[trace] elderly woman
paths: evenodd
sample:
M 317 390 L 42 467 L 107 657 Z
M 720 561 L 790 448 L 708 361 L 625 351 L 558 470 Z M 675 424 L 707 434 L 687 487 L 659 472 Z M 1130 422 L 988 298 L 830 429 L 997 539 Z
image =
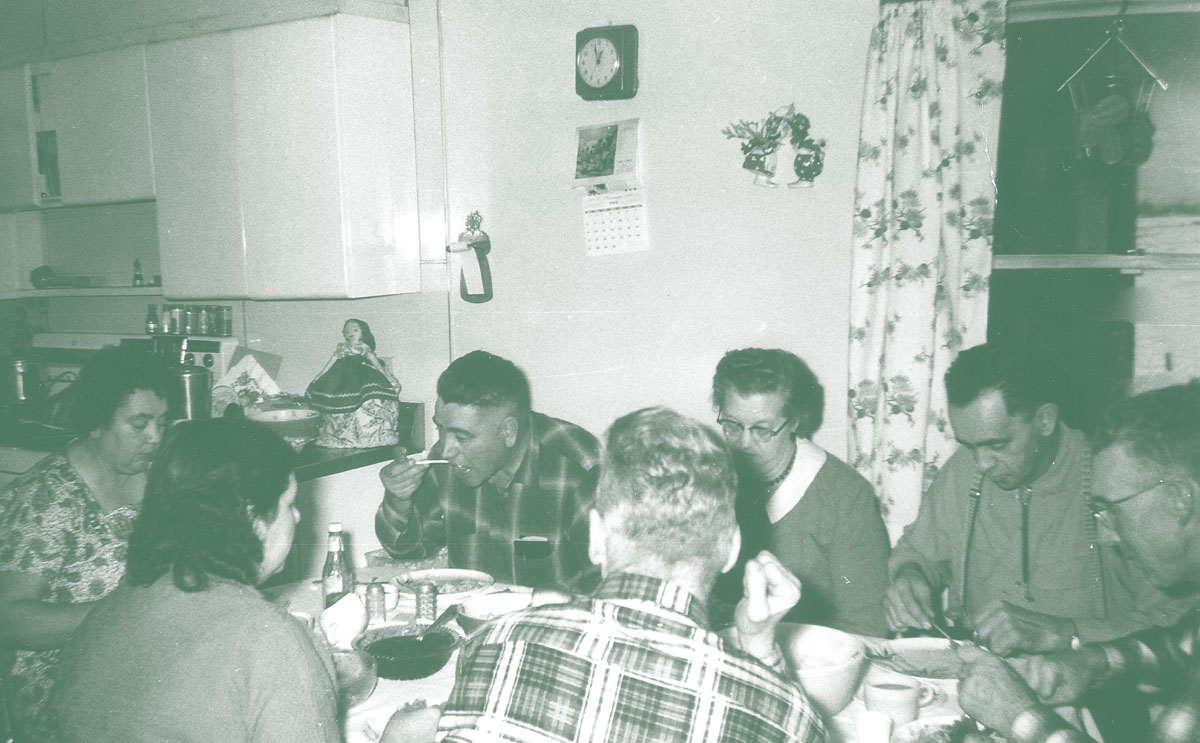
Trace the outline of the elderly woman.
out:
M 0 646 L 18 649 L 8 687 L 17 741 L 47 741 L 44 707 L 52 682 L 58 651 L 98 599 L 116 587 L 123 571 L 126 542 L 143 493 L 146 474 L 166 426 L 167 396 L 171 379 L 163 362 L 153 355 L 112 348 L 100 351 L 88 363 L 71 389 L 75 400 L 71 413 L 77 436 L 62 454 L 51 454 L 0 493 Z
M 300 517 L 294 506 L 296 483 L 291 474 L 292 450 L 280 437 L 253 422 L 224 419 L 181 423 L 170 431 L 150 472 L 144 503 L 131 536 L 124 583 L 95 607 L 63 651 L 53 705 L 63 740 L 96 742 L 171 741 L 257 741 L 339 741 L 333 684 L 306 628 L 261 597 L 255 586 L 283 568 Z
M 743 534 L 743 556 L 769 550 L 803 582 L 803 598 L 786 618 L 791 621 L 826 625 L 854 633 L 881 636 L 887 631 L 882 600 L 886 589 L 889 542 L 872 487 L 858 472 L 810 441 L 823 419 L 824 391 L 813 373 L 800 358 L 784 350 L 749 348 L 729 352 L 719 361 L 713 381 L 712 395 L 719 425 L 735 456 L 739 472 L 738 522 Z M 740 595 L 741 577 L 737 570 L 722 582 L 733 596 Z

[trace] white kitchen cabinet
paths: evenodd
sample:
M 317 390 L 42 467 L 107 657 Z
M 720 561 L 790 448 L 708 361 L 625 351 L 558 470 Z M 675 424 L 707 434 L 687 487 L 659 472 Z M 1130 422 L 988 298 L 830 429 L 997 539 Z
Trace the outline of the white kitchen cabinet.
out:
M 0 70 L 0 211 L 32 207 L 34 203 L 33 172 L 32 154 L 27 115 L 28 99 L 28 67 L 22 66 Z
M 150 45 L 147 53 L 150 106 L 159 208 L 158 219 L 165 294 L 173 298 L 242 297 L 268 299 L 370 296 L 419 291 L 419 253 L 410 48 L 407 25 L 379 19 L 334 15 Z
M 37 132 L 54 132 L 62 204 L 84 204 L 149 199 L 155 197 L 146 92 L 144 46 L 135 46 L 59 60 L 34 66 L 36 90 L 33 120 Z M 57 202 L 51 192 L 42 203 L 49 204 Z
M 229 32 L 147 46 L 147 77 L 153 127 L 152 137 L 156 175 L 158 240 L 165 295 L 172 297 L 247 297 L 246 261 L 235 152 L 233 36 Z

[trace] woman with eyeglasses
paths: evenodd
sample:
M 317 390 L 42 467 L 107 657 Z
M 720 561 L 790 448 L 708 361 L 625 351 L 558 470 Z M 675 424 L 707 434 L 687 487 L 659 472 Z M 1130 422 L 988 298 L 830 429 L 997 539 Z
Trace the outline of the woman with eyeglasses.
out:
M 803 582 L 803 597 L 786 619 L 790 621 L 824 625 L 855 633 L 882 637 L 887 630 L 883 607 L 890 544 L 872 487 L 859 473 L 810 440 L 822 421 L 825 392 L 813 373 L 799 357 L 785 350 L 749 348 L 729 351 L 718 364 L 713 381 L 712 397 L 718 423 L 735 457 L 739 474 L 738 520 L 742 533 L 743 557 L 768 549 Z M 741 590 L 741 572 L 736 569 L 722 579 L 722 583 Z

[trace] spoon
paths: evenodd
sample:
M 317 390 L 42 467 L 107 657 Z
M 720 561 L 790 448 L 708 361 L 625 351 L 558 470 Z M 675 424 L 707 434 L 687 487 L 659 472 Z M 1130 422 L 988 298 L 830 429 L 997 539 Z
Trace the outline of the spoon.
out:
M 445 626 L 450 621 L 457 617 L 460 607 L 456 604 L 450 606 L 445 610 L 426 628 L 421 632 L 419 637 L 422 642 L 426 635 L 438 628 Z

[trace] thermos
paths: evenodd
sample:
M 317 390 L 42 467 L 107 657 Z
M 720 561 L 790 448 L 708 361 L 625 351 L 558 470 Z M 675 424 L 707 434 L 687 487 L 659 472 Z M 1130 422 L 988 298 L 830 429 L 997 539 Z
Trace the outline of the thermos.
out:
M 172 419 L 206 419 L 211 417 L 211 392 L 212 378 L 210 370 L 206 367 L 191 364 L 172 368 L 177 381 L 174 392 L 169 401 L 169 414 Z
M 38 366 L 25 359 L 11 359 L 10 366 L 10 374 L 7 386 L 7 392 L 11 402 L 17 404 L 25 404 L 41 400 L 44 392 Z

